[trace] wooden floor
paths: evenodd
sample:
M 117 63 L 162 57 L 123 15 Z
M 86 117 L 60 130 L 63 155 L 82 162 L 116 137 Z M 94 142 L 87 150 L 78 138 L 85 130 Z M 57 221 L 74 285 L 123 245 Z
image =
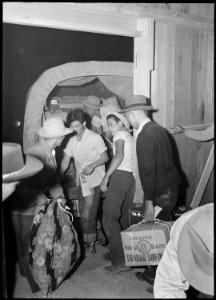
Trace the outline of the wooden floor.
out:
M 103 260 L 102 255 L 107 252 L 107 248 L 97 244 L 97 251 L 95 257 L 88 256 L 85 258 L 76 270 L 71 276 L 71 277 L 62 283 L 55 292 L 48 296 L 48 298 L 121 298 L 134 298 L 141 299 L 153 298 L 152 286 L 147 283 L 137 280 L 135 276 L 135 272 L 143 270 L 143 268 L 133 268 L 128 272 L 124 272 L 113 275 L 107 274 L 104 270 L 104 266 L 109 265 L 109 263 Z M 42 298 L 42 294 L 40 292 L 36 294 L 32 294 L 26 278 L 21 276 L 18 269 L 18 264 L 16 267 L 15 286 L 12 295 L 13 298 Z

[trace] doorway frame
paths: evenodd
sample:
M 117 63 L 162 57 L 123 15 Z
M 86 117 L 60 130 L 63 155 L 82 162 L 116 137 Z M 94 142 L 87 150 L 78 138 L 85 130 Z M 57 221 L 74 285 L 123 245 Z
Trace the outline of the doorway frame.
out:
M 154 19 L 150 18 L 142 18 L 123 13 L 119 13 L 102 10 L 97 9 L 97 2 L 94 8 L 79 7 L 79 3 L 55 3 L 43 2 L 39 3 L 35 2 L 8 2 L 3 3 L 3 23 L 7 23 L 30 26 L 35 26 L 78 31 L 104 34 L 134 37 L 134 58 L 133 62 L 134 66 L 133 79 L 133 90 L 134 94 L 139 94 L 144 95 L 149 98 L 151 98 L 151 84 L 150 80 L 152 71 L 154 67 Z

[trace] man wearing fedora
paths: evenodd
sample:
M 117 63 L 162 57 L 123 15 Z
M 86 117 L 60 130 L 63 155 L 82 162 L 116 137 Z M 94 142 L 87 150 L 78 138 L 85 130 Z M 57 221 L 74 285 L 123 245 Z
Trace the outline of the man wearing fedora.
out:
M 3 155 L 2 160 L 2 201 L 6 200 L 15 190 L 17 185 L 23 180 L 34 175 L 42 170 L 44 164 L 39 160 L 30 155 L 24 156 L 22 152 L 21 145 L 14 143 L 8 143 L 4 142 L 6 143 L 2 143 L 2 151 Z M 6 268 L 5 251 L 4 226 L 4 222 L 2 222 L 2 282 L 2 295 L 4 299 L 8 297 L 7 284 Z
M 43 126 L 38 130 L 39 140 L 35 145 L 31 147 L 26 151 L 26 155 L 31 155 L 43 162 L 44 166 L 43 170 L 31 180 L 31 179 L 20 184 L 16 189 L 16 193 L 22 201 L 17 201 L 18 207 L 13 213 L 13 221 L 18 241 L 18 251 L 20 271 L 23 276 L 26 276 L 29 282 L 32 292 L 37 292 L 38 290 L 32 278 L 28 263 L 28 251 L 31 227 L 35 211 L 38 204 L 42 204 L 46 202 L 47 198 L 56 199 L 60 198 L 66 201 L 64 195 L 63 189 L 60 183 L 59 177 L 56 171 L 57 166 L 56 164 L 56 160 L 52 152 L 56 147 L 60 145 L 66 135 L 72 133 L 71 129 L 65 127 L 63 120 L 59 117 L 51 117 L 44 121 Z
M 172 227 L 169 241 L 165 249 L 157 269 L 154 286 L 154 298 L 186 298 L 186 291 L 188 291 L 190 285 L 199 292 L 197 298 L 214 298 L 214 234 L 213 230 L 214 224 L 214 203 L 210 203 L 199 207 L 185 213 L 176 221 Z
M 173 220 L 172 210 L 173 210 L 176 204 L 177 200 L 178 187 L 181 182 L 180 176 L 175 166 L 173 156 L 171 144 L 166 129 L 152 121 L 148 116 L 147 112 L 153 110 L 152 106 L 148 105 L 146 97 L 142 95 L 128 95 L 125 99 L 125 108 L 120 112 L 125 114 L 125 116 L 136 131 L 134 137 L 135 145 L 134 152 L 135 156 L 134 163 L 135 161 L 134 169 L 136 181 L 136 186 L 139 181 L 143 193 L 139 195 L 143 198 L 144 207 L 143 216 L 146 221 L 153 221 L 155 209 L 154 208 L 156 205 L 162 208 L 161 212 L 157 215 L 158 219 L 165 221 Z M 136 273 L 136 277 L 140 280 L 144 280 L 153 285 L 157 266 L 146 267 L 143 273 L 140 272 Z

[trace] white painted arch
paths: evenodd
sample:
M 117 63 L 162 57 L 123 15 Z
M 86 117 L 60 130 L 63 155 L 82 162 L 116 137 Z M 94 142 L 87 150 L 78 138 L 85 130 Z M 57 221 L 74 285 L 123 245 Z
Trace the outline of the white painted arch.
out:
M 119 62 L 107 62 L 89 61 L 87 62 L 72 62 L 51 68 L 42 73 L 30 89 L 27 95 L 24 120 L 23 143 L 24 152 L 31 146 L 35 144 L 38 140 L 37 130 L 41 126 L 41 122 L 43 110 L 45 104 L 48 96 L 55 86 L 61 82 L 72 78 L 80 80 L 82 85 L 82 77 L 96 77 L 111 91 L 122 96 L 133 93 L 133 63 Z

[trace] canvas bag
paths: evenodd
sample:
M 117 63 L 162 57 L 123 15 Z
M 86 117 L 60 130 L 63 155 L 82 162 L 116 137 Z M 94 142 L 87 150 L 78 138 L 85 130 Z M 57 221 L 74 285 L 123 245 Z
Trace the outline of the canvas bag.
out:
M 55 290 L 59 286 L 66 276 L 71 270 L 77 261 L 80 255 L 80 248 L 76 231 L 72 223 L 73 221 L 73 217 L 71 213 L 67 211 L 69 207 L 61 205 L 63 204 L 61 199 L 55 200 L 47 199 L 43 205 L 38 206 L 35 213 L 30 235 L 29 258 L 29 263 L 32 274 L 35 281 L 43 293 L 47 295 Z

